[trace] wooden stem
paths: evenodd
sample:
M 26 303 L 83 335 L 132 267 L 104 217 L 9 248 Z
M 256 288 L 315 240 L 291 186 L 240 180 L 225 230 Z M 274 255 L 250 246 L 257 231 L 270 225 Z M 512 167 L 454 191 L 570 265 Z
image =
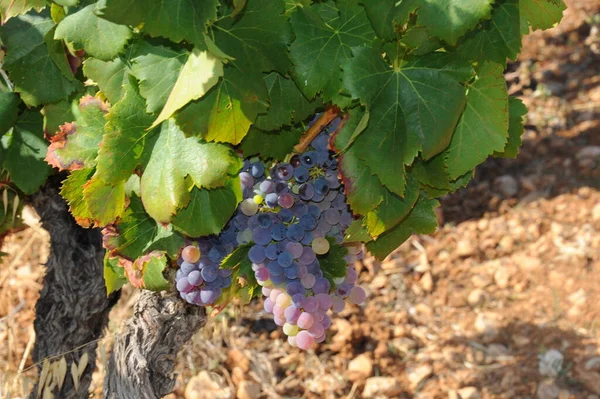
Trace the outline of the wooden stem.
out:
M 325 126 L 326 126 L 332 121 L 340 114 L 341 110 L 336 106 L 331 106 L 320 116 L 318 120 L 313 123 L 313 124 L 303 136 L 298 144 L 294 148 L 294 152 L 301 153 L 305 151 L 313 140 L 315 139 Z

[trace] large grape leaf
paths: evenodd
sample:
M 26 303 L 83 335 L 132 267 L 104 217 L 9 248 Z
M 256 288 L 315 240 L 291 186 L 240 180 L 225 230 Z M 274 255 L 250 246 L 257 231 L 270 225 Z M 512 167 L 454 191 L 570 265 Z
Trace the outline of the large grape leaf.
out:
M 75 48 L 84 49 L 88 55 L 107 61 L 114 58 L 119 54 L 123 52 L 126 44 L 133 34 L 127 26 L 116 24 L 99 17 L 95 14 L 96 4 L 91 4 L 74 13 L 69 15 L 58 24 L 55 34 L 55 39 L 63 39 L 74 44 Z
M 336 243 L 335 239 L 331 237 L 326 237 L 330 244 L 330 249 L 325 255 L 318 255 L 319 265 L 324 277 L 329 280 L 333 287 L 335 283 L 334 279 L 342 278 L 346 275 L 347 267 L 347 263 L 344 259 L 348 253 L 348 249 L 344 246 Z
M 292 80 L 283 76 L 276 72 L 272 72 L 264 78 L 270 101 L 270 106 L 266 114 L 262 114 L 257 117 L 254 126 L 263 130 L 274 130 L 279 128 L 284 125 L 292 124 L 293 121 L 300 121 L 306 118 L 313 113 L 318 106 L 323 105 L 319 99 L 309 102 Z
M 282 160 L 293 151 L 294 147 L 299 141 L 303 133 L 301 128 L 292 127 L 280 129 L 276 132 L 268 132 L 252 128 L 240 145 L 245 158 L 254 155 L 259 155 L 263 159 Z
M 72 171 L 63 182 L 60 194 L 69 205 L 69 209 L 78 224 L 86 228 L 90 227 L 92 224 L 92 216 L 83 196 L 83 190 L 84 186 L 94 173 L 94 169 L 83 169 Z
M 548 29 L 552 27 L 560 21 L 566 6 L 563 0 L 519 0 L 519 7 L 522 19 L 526 20 L 534 30 L 539 29 Z
M 232 299 L 236 298 L 240 300 L 242 304 L 249 304 L 254 297 L 260 296 L 260 289 L 253 270 L 252 265 L 248 258 L 248 253 L 252 245 L 248 244 L 238 246 L 234 251 L 223 260 L 220 266 L 221 269 L 228 269 L 232 270 L 232 284 L 227 288 L 223 289 L 222 295 L 217 301 L 216 308 L 221 309 L 225 307 Z
M 519 0 L 507 0 L 502 2 L 498 2 L 494 7 L 490 21 L 485 21 L 482 28 L 468 34 L 459 44 L 458 49 L 467 59 L 474 60 L 481 62 L 485 60 L 490 60 L 505 65 L 507 58 L 515 60 L 521 49 L 521 26 L 519 8 Z
M 0 0 L 0 15 L 3 21 L 5 21 L 11 18 L 25 13 L 32 9 L 40 11 L 46 6 L 46 0 Z
M 513 97 L 509 97 L 509 133 L 508 140 L 503 152 L 494 155 L 497 156 L 507 158 L 516 158 L 522 143 L 521 137 L 524 131 L 523 122 L 523 118 L 527 112 L 527 108 L 519 98 Z
M 175 112 L 191 101 L 196 100 L 205 95 L 209 89 L 215 85 L 223 74 L 223 65 L 221 61 L 208 52 L 195 48 L 189 56 L 181 71 L 175 84 L 167 99 L 165 106 L 152 126 L 154 127 L 170 117 Z
M 186 40 L 197 45 L 204 45 L 203 37 L 208 22 L 216 19 L 219 0 L 205 0 L 199 1 L 191 0 L 102 0 L 98 2 L 98 13 L 101 17 L 119 24 L 137 26 L 143 23 L 143 30 L 152 36 L 160 36 L 165 37 L 177 43 Z
M 468 87 L 467 105 L 455 131 L 450 144 L 446 152 L 447 163 L 450 176 L 454 179 L 477 166 L 496 151 L 502 151 L 507 141 L 508 131 L 508 96 L 506 84 L 503 74 L 503 65 L 487 62 L 479 67 L 477 80 Z
M 238 203 L 242 200 L 241 185 L 238 178 L 233 178 L 228 182 L 226 186 L 208 190 L 202 189 L 194 188 L 190 194 L 190 200 L 186 207 L 178 211 L 172 222 L 173 226 L 187 236 L 196 237 L 214 234 L 218 234 L 223 228 L 236 210 Z
M 184 131 L 189 135 L 198 135 L 208 141 L 226 142 L 238 145 L 246 135 L 250 127 L 259 113 L 266 112 L 268 105 L 266 101 L 267 95 L 263 79 L 256 79 L 247 76 L 235 68 L 226 68 L 224 78 L 201 99 L 186 106 L 177 117 L 178 122 Z
M 384 189 L 382 202 L 372 211 L 366 214 L 365 224 L 371 236 L 376 237 L 391 229 L 407 216 L 415 204 L 419 196 L 419 188 L 417 182 L 409 178 L 404 198 L 401 198 L 388 190 Z
M 47 148 L 47 144 L 43 137 L 43 121 L 42 116 L 39 112 L 32 110 L 26 110 L 18 119 L 9 139 L 9 143 L 5 151 L 4 158 L 4 168 L 9 172 L 12 182 L 21 190 L 26 194 L 33 194 L 45 181 L 50 172 L 50 168 L 44 160 Z
M 83 197 L 90 215 L 92 223 L 97 227 L 103 227 L 121 217 L 126 208 L 125 187 L 125 182 L 113 184 L 107 184 L 95 176 L 84 185 L 83 190 Z
M 365 9 L 369 19 L 373 27 L 380 38 L 387 40 L 392 40 L 396 37 L 397 25 L 402 26 L 407 22 L 410 14 L 415 11 L 419 4 L 419 0 L 405 0 L 401 1 L 393 0 L 363 0 L 362 3 Z
M 248 0 L 244 11 L 236 17 L 228 17 L 214 25 L 214 41 L 221 50 L 235 59 L 232 63 L 243 71 L 268 72 L 275 70 L 283 74 L 289 69 L 290 63 L 287 55 L 287 46 L 293 37 L 291 28 L 287 19 L 283 14 L 284 10 L 284 2 L 269 0 Z
M 429 33 L 433 35 L 441 38 L 451 45 L 455 45 L 460 37 L 464 35 L 467 31 L 471 30 L 478 24 L 480 20 L 489 18 L 494 0 L 423 0 L 418 12 L 418 20 L 419 24 L 427 27 Z
M 370 113 L 368 126 L 355 140 L 354 145 L 358 147 L 357 154 L 390 190 L 400 196 L 404 195 L 405 178 L 404 165 L 409 165 L 421 150 L 425 158 L 430 158 L 444 149 L 448 144 L 466 101 L 465 88 L 460 84 L 472 77 L 472 69 L 469 65 L 457 60 L 452 54 L 436 53 L 400 64 L 393 68 L 386 64 L 375 50 L 364 48 L 355 48 L 355 57 L 344 66 L 344 86 L 354 98 L 359 98 Z
M 79 104 L 75 101 L 64 100 L 56 103 L 46 104 L 43 108 L 41 112 L 44 117 L 44 132 L 47 137 L 53 136 L 59 129 L 59 127 L 67 122 L 71 122 L 75 120 L 75 114 Z
M 80 111 L 75 123 L 67 123 L 61 126 L 59 131 L 56 135 L 52 137 L 46 158 L 47 163 L 61 170 L 73 170 L 92 167 L 95 166 L 100 142 L 104 133 L 106 105 L 99 100 L 88 95 L 87 97 L 82 98 L 79 109 Z
M 84 61 L 83 68 L 84 75 L 95 82 L 111 104 L 115 104 L 123 96 L 128 79 L 131 70 L 125 61 L 120 57 L 107 62 L 94 58 L 89 58 Z
M 119 263 L 119 258 L 115 257 L 111 258 L 109 257 L 109 253 L 107 252 L 104 259 L 104 274 L 103 272 L 107 296 L 118 290 L 127 283 L 127 279 L 125 275 L 123 266 Z
M 345 192 L 347 197 L 347 202 L 354 213 L 359 214 L 365 214 L 379 205 L 383 199 L 383 194 L 386 190 L 382 185 L 378 177 L 372 174 L 371 169 L 356 154 L 360 149 L 354 146 L 339 156 L 339 165 Z
M 65 55 L 62 43 L 53 39 L 53 30 L 54 24 L 46 10 L 38 14 L 33 12 L 10 19 L 0 30 L 0 37 L 7 50 L 3 68 L 8 72 L 9 76 L 15 85 L 15 91 L 21 95 L 21 99 L 30 107 L 59 101 L 65 99 L 77 88 Z
M 107 123 L 96 161 L 97 165 L 96 176 L 107 183 L 114 184 L 127 181 L 135 168 L 141 164 L 147 137 L 156 134 L 154 130 L 148 130 L 153 121 L 154 117 L 144 111 L 145 102 L 138 92 L 136 85 L 132 83 L 125 86 L 125 93 L 122 99 L 114 105 L 106 116 Z
M 187 175 L 198 188 L 215 188 L 221 186 L 241 169 L 241 162 L 229 146 L 213 143 L 204 143 L 195 137 L 186 138 L 183 133 L 176 125 L 173 120 L 167 120 L 161 125 L 159 135 L 151 151 L 150 157 L 141 179 L 141 194 L 145 209 L 154 219 L 160 222 L 168 222 L 178 208 L 184 207 L 189 199 L 188 184 L 185 179 Z
M 311 5 L 312 4 L 312 0 L 284 0 L 285 6 L 285 15 L 290 16 L 297 8 L 302 7 L 307 7 Z
M 435 200 L 431 200 L 421 196 L 408 216 L 391 230 L 381 235 L 377 239 L 366 244 L 367 248 L 373 256 L 379 260 L 382 260 L 395 250 L 413 234 L 431 234 L 437 229 L 437 221 L 434 209 L 440 204 Z
M 376 36 L 363 8 L 348 1 L 343 0 L 339 2 L 339 15 L 333 5 L 322 5 L 311 7 L 300 8 L 291 16 L 291 21 L 296 37 L 290 48 L 290 54 L 294 63 L 294 74 L 299 87 L 308 98 L 313 98 L 318 92 L 323 91 L 324 100 L 329 100 L 339 92 L 341 88 L 342 65 L 352 56 L 352 47 L 371 45 Z M 332 9 L 334 18 L 326 14 Z
M 161 110 L 164 106 L 176 82 L 186 60 L 187 52 L 180 50 L 176 50 L 162 46 L 154 46 L 144 41 L 140 45 L 136 52 L 137 56 L 132 59 L 132 73 L 140 82 L 140 92 L 147 101 L 147 106 L 146 110 L 151 113 Z
M 7 132 L 11 128 L 12 128 L 17 119 L 18 113 L 19 97 L 15 93 L 9 92 L 4 92 L 0 90 L 0 136 Z
M 130 199 L 130 205 L 125 211 L 122 217 L 118 222 L 103 229 L 103 242 L 104 246 L 112 256 L 118 256 L 126 258 L 130 260 L 134 260 L 149 250 L 162 250 L 167 252 L 171 256 L 176 256 L 179 250 L 184 243 L 182 237 L 173 231 L 172 226 L 164 226 L 152 219 L 145 211 L 142 202 L 139 197 L 134 195 Z

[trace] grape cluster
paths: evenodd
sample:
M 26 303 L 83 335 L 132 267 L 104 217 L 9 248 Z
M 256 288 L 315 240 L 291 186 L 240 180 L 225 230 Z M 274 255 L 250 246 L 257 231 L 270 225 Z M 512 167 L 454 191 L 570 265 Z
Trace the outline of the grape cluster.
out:
M 178 276 L 177 287 L 186 301 L 201 305 L 212 304 L 218 297 L 221 289 L 231 284 L 230 275 L 217 269 L 220 261 L 237 246 L 249 245 L 248 258 L 265 297 L 264 310 L 273 314 L 276 324 L 282 326 L 290 344 L 305 350 L 324 340 L 331 321 L 327 311 L 339 312 L 345 308 L 345 298 L 356 304 L 364 302 L 366 294 L 362 288 L 356 286 L 357 274 L 352 265 L 362 257 L 362 247 L 358 245 L 347 245 L 348 253 L 345 258 L 347 265 L 344 276 L 333 277 L 324 273 L 320 260 L 328 254 L 332 245 L 342 243 L 345 231 L 353 221 L 338 175 L 337 161 L 328 150 L 330 133 L 336 129 L 339 120 L 335 120 L 315 138 L 306 152 L 294 155 L 286 162 L 277 164 L 269 168 L 258 159 L 245 160 L 240 176 L 244 197 L 233 217 L 219 236 L 198 241 L 198 248 L 189 245 L 182 253 L 182 261 Z M 203 274 L 219 276 L 210 283 Z M 201 278 L 196 280 L 198 270 Z

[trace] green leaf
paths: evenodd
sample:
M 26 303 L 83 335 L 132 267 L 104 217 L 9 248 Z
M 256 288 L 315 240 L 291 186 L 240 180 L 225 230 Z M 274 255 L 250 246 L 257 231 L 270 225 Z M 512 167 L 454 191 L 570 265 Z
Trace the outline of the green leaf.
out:
M 223 79 L 205 96 L 199 100 L 190 104 L 183 109 L 177 119 L 183 130 L 189 135 L 198 135 L 208 141 L 227 142 L 235 145 L 239 144 L 246 135 L 250 127 L 259 113 L 266 111 L 268 106 L 265 100 L 267 96 L 266 88 L 262 79 L 257 80 L 250 78 L 234 68 L 227 68 Z
M 26 194 L 33 194 L 45 181 L 50 172 L 50 169 L 44 159 L 47 149 L 47 144 L 43 137 L 43 121 L 40 113 L 33 110 L 27 110 L 19 117 L 11 135 L 9 144 L 5 151 L 4 168 L 9 172 L 12 182 L 21 190 Z
M 549 29 L 556 25 L 561 19 L 566 8 L 566 6 L 563 0 L 519 0 L 519 7 L 522 19 L 526 20 L 534 30 L 539 29 Z
M 508 141 L 502 153 L 495 154 L 495 156 L 507 158 L 516 158 L 522 143 L 521 137 L 524 131 L 523 124 L 523 118 L 527 113 L 527 108 L 519 98 L 513 97 L 509 97 L 509 126 L 508 133 L 509 131 Z
M 214 41 L 220 49 L 235 59 L 232 63 L 239 69 L 250 72 L 270 72 L 274 70 L 284 74 L 289 70 L 290 63 L 287 55 L 287 47 L 293 36 L 287 19 L 283 14 L 284 10 L 282 1 L 264 0 L 248 0 L 244 11 L 235 18 L 226 18 L 214 25 Z
M 285 13 L 283 13 L 287 16 L 291 15 L 297 8 L 306 7 L 310 6 L 312 4 L 312 0 L 284 0 L 285 6 Z
M 379 204 L 377 208 L 367 214 L 365 224 L 371 236 L 376 237 L 391 229 L 407 216 L 417 201 L 419 194 L 419 188 L 414 180 L 409 180 L 404 198 L 401 198 L 388 190 L 383 190 L 383 201 Z
M 424 0 L 418 11 L 418 20 L 420 25 L 426 26 L 429 32 L 433 35 L 441 38 L 451 45 L 455 45 L 460 37 L 461 37 L 468 31 L 476 27 L 480 20 L 489 18 L 494 0 Z
M 69 15 L 58 24 L 55 34 L 55 39 L 63 39 L 74 44 L 76 48 L 84 49 L 88 55 L 98 58 L 105 61 L 111 60 L 124 51 L 125 46 L 133 34 L 128 27 L 116 24 L 99 17 L 95 14 L 96 4 L 92 4 L 72 14 Z
M 187 56 L 187 52 L 183 51 L 178 51 L 162 46 L 154 46 L 143 41 L 136 52 L 137 56 L 132 59 L 132 73 L 140 82 L 140 92 L 147 101 L 147 112 L 151 113 L 156 112 L 162 109 L 166 103 L 168 98 L 176 83 Z
M 104 259 L 104 277 L 107 294 L 108 295 L 118 290 L 127 283 L 127 279 L 125 276 L 125 272 L 123 267 L 119 263 L 119 258 L 109 258 L 109 254 L 106 252 Z
M 164 253 L 156 251 L 138 258 L 133 264 L 142 264 L 144 288 L 153 291 L 161 291 L 169 289 L 170 285 L 169 281 L 165 279 L 163 273 L 167 265 L 167 259 Z
M 438 201 L 428 199 L 425 197 L 420 197 L 416 204 L 406 219 L 399 223 L 391 230 L 379 236 L 377 240 L 370 242 L 366 244 L 367 248 L 373 256 L 379 260 L 382 260 L 395 250 L 413 234 L 431 234 L 437 229 L 437 221 L 434 209 L 439 205 Z
M 239 178 L 234 178 L 224 187 L 209 190 L 194 188 L 190 194 L 191 198 L 186 207 L 178 211 L 172 222 L 175 228 L 188 236 L 195 237 L 217 234 L 221 231 L 236 210 L 238 204 L 242 199 Z
M 29 10 L 34 9 L 39 12 L 46 7 L 46 0 L 0 0 L 0 15 L 2 16 L 2 20 L 5 21 L 13 17 L 23 14 L 27 13 Z
M 300 91 L 292 80 L 285 77 L 276 72 L 272 72 L 264 78 L 270 100 L 270 106 L 266 114 L 257 116 L 254 126 L 263 130 L 274 130 L 279 128 L 283 125 L 288 125 L 305 119 L 313 113 L 318 106 L 323 105 L 319 100 L 309 102 Z
M 21 99 L 30 107 L 65 100 L 76 88 L 73 76 L 69 68 L 62 43 L 52 39 L 54 22 L 50 19 L 48 10 L 39 14 L 31 13 L 10 19 L 0 30 L 1 39 L 7 49 L 7 53 L 4 63 L 4 68 L 15 85 L 15 91 L 21 95 Z
M 134 260 L 149 250 L 159 250 L 167 252 L 170 256 L 175 257 L 183 244 L 183 238 L 178 234 L 173 231 L 172 226 L 164 227 L 152 219 L 145 211 L 142 203 L 139 197 L 133 195 L 130 199 L 130 205 L 125 211 L 122 217 L 117 224 L 108 227 L 103 230 L 104 240 L 104 247 L 110 252 L 111 256 L 120 256 L 130 260 Z
M 107 123 L 106 130 L 101 143 L 97 159 L 97 176 L 105 182 L 112 184 L 127 181 L 136 167 L 142 163 L 142 157 L 148 136 L 155 135 L 157 130 L 148 131 L 154 117 L 144 111 L 145 102 L 138 92 L 135 84 L 129 84 L 124 87 L 125 93 L 122 99 L 114 105 L 106 116 Z
M 248 258 L 248 253 L 253 244 L 245 244 L 239 246 L 230 254 L 224 258 L 220 265 L 220 269 L 234 270 L 238 266 L 242 263 L 248 261 L 247 256 Z
M 65 7 L 69 7 L 76 6 L 79 2 L 79 0 L 53 0 L 53 2 L 57 4 Z
M 449 182 L 451 179 L 445 157 L 446 153 L 442 153 L 428 160 L 424 160 L 420 158 L 416 159 L 411 168 L 410 174 L 422 185 L 442 190 L 449 190 L 450 186 Z
M 483 162 L 488 156 L 496 151 L 502 151 L 507 141 L 508 129 L 508 95 L 502 65 L 488 62 L 483 64 L 479 67 L 478 76 L 474 83 L 469 86 L 467 100 L 467 105 L 454 134 L 450 145 L 446 151 L 448 168 L 451 178 L 456 178 Z
M 19 98 L 15 93 L 9 92 L 4 92 L 0 91 L 0 135 L 2 135 L 8 131 L 15 123 L 17 119 L 18 114 Z
M 74 110 L 77 110 L 77 105 L 74 101 L 61 101 L 57 103 L 47 104 L 43 107 L 42 112 L 44 116 L 44 133 L 48 136 L 52 136 L 58 131 L 60 126 L 68 122 L 73 122 L 75 118 Z
M 189 56 L 181 71 L 177 80 L 166 102 L 165 106 L 152 126 L 153 128 L 170 117 L 175 112 L 191 101 L 196 100 L 205 95 L 209 89 L 215 85 L 223 74 L 223 65 L 221 61 L 205 51 L 201 51 L 196 47 Z
M 425 158 L 430 158 L 444 149 L 450 141 L 466 99 L 464 87 L 459 83 L 469 79 L 473 72 L 469 65 L 459 61 L 451 54 L 436 53 L 407 62 L 392 69 L 383 60 L 375 50 L 357 47 L 354 58 L 344 66 L 344 82 L 346 88 L 354 98 L 359 98 L 370 113 L 368 125 L 364 132 L 357 137 L 353 145 L 358 148 L 357 154 L 391 191 L 401 196 L 404 194 L 405 178 L 404 165 L 409 165 L 421 150 Z
M 351 1 L 343 0 L 339 2 L 339 16 L 336 14 L 334 19 L 324 19 L 317 10 L 326 6 L 300 8 L 291 16 L 291 21 L 296 37 L 290 48 L 290 55 L 295 65 L 294 69 L 295 77 L 299 87 L 310 100 L 319 92 L 323 91 L 324 100 L 329 100 L 341 90 L 342 65 L 352 56 L 352 47 L 367 46 L 371 44 L 376 36 L 362 7 L 351 5 Z
M 128 77 L 131 70 L 122 58 L 116 58 L 108 62 L 93 58 L 87 58 L 83 64 L 83 74 L 95 82 L 111 104 L 114 104 L 121 99 L 124 93 L 124 89 L 128 81 Z
M 232 277 L 232 283 L 229 288 L 224 289 L 222 294 L 218 301 L 218 305 L 222 307 L 229 303 L 233 298 L 237 298 L 241 300 L 242 304 L 249 304 L 252 298 L 260 296 L 260 289 L 255 277 L 254 271 L 252 269 L 252 264 L 248 259 L 247 255 L 252 244 L 239 246 L 231 254 L 226 257 L 221 264 L 221 269 L 228 269 L 233 270 Z
M 49 164 L 61 170 L 73 170 L 85 168 L 89 168 L 95 166 L 100 142 L 104 133 L 106 105 L 99 100 L 88 95 L 87 97 L 82 98 L 79 108 L 80 112 L 74 124 L 68 123 L 60 127 L 61 131 L 52 137 L 52 141 L 48 149 L 46 160 Z
M 345 233 L 344 242 L 368 242 L 373 240 L 364 224 L 364 218 L 360 218 L 353 221 L 351 225 L 348 228 Z
M 98 14 L 103 18 L 119 24 L 137 26 L 143 23 L 143 31 L 152 36 L 161 36 L 169 39 L 177 43 L 186 40 L 197 45 L 202 45 L 207 23 L 217 17 L 218 0 L 204 0 L 199 2 L 195 0 L 101 0 L 98 4 Z
M 339 155 L 339 165 L 345 192 L 349 206 L 355 214 L 365 214 L 379 205 L 383 200 L 383 194 L 387 191 L 382 185 L 378 177 L 372 174 L 371 169 L 358 157 L 359 147 L 353 146 L 344 153 Z
M 98 227 L 102 227 L 114 222 L 118 218 L 122 216 L 126 207 L 125 190 L 125 182 L 118 183 L 114 185 L 107 184 L 95 175 L 91 180 L 86 183 L 83 188 L 83 196 L 91 217 L 93 224 Z
M 327 239 L 330 243 L 330 250 L 324 255 L 318 255 L 317 257 L 319 261 L 320 269 L 323 273 L 323 276 L 329 280 L 332 286 L 334 286 L 334 279 L 346 276 L 346 271 L 347 263 L 344 258 L 348 253 L 347 248 L 339 244 L 336 244 L 334 239 L 328 236 Z
M 490 21 L 486 21 L 483 28 L 475 31 L 467 35 L 463 41 L 459 44 L 458 49 L 467 59 L 474 60 L 480 62 L 488 60 L 505 65 L 507 58 L 515 60 L 521 49 L 521 29 L 519 9 L 519 0 L 505 0 L 507 1 L 497 3 L 494 7 Z
M 68 175 L 67 179 L 63 181 L 60 193 L 61 195 L 69 205 L 69 210 L 78 224 L 86 228 L 90 227 L 92 224 L 92 216 L 83 195 L 84 186 L 94 173 L 94 169 L 82 169 L 73 171 Z
M 417 0 L 405 0 L 401 1 L 393 0 L 379 0 L 375 1 L 369 0 L 363 0 L 363 5 L 370 21 L 372 25 L 379 37 L 385 40 L 393 40 L 396 35 L 396 25 L 403 26 L 408 20 L 410 14 L 415 11 L 419 4 Z
M 343 120 L 343 125 L 333 139 L 333 144 L 337 153 L 341 153 L 345 152 L 359 135 L 365 130 L 368 125 L 369 117 L 369 112 L 362 109 L 362 107 L 356 107 L 348 111 Z
M 242 142 L 240 146 L 245 158 L 254 155 L 259 155 L 264 160 L 268 159 L 277 160 L 282 160 L 293 151 L 294 146 L 298 143 L 303 132 L 301 128 L 287 128 L 281 129 L 276 132 L 267 132 L 257 129 L 251 128 L 249 133 Z
M 159 136 L 153 147 L 149 160 L 141 179 L 141 189 L 142 199 L 147 212 L 155 219 L 160 222 L 169 222 L 176 209 L 186 205 L 189 199 L 188 185 L 184 179 L 188 176 L 198 188 L 213 188 L 222 186 L 229 180 L 231 176 L 237 174 L 241 166 L 241 161 L 228 146 L 217 144 L 200 142 L 196 137 L 186 138 L 183 133 L 171 119 L 161 125 Z

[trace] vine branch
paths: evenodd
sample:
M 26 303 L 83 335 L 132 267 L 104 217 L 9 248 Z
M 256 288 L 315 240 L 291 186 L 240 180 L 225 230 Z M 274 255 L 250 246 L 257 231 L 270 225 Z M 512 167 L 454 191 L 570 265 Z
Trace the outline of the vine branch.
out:
M 313 124 L 306 132 L 302 137 L 299 143 L 294 148 L 294 152 L 299 153 L 304 152 L 311 142 L 315 139 L 325 126 L 326 126 L 332 121 L 340 114 L 341 110 L 337 106 L 333 105 L 326 110 Z

